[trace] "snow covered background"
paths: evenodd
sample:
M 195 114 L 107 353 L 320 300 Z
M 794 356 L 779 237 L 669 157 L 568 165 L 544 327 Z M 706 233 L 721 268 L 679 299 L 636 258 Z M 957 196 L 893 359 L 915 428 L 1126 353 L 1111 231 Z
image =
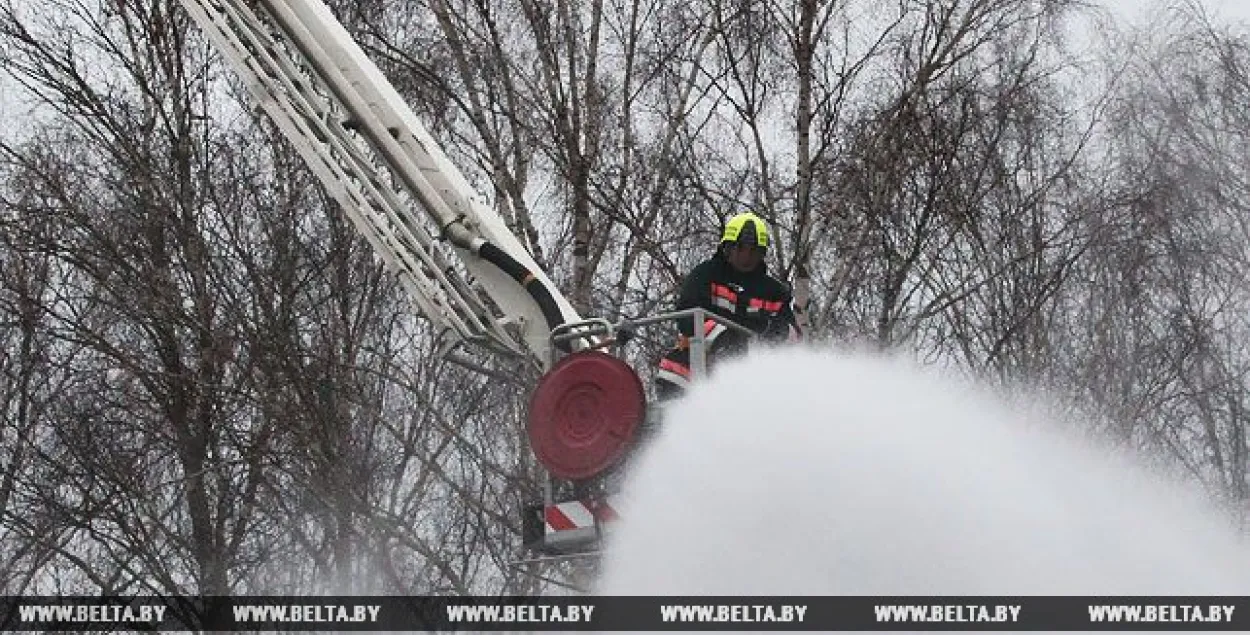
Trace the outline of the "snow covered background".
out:
M 670 412 L 666 429 L 635 466 L 623 506 L 624 525 L 617 532 L 597 593 L 611 594 L 1250 594 L 1250 551 L 1224 519 L 1201 504 L 1199 495 L 1167 482 L 1108 449 L 1061 435 L 1062 426 L 1040 420 L 1036 408 L 1009 406 L 972 387 L 899 362 L 869 356 L 788 350 L 762 354 L 747 364 L 730 365 Z

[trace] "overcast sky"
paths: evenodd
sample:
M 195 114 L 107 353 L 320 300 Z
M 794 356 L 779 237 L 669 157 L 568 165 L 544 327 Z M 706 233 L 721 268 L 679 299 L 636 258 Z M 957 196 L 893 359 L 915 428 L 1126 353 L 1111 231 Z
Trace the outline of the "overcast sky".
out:
M 1250 0 L 1200 0 L 1201 3 L 1210 9 L 1213 16 L 1221 16 L 1234 21 L 1238 21 L 1250 25 Z M 1140 18 L 1149 11 L 1157 10 L 1159 3 L 1155 0 L 1102 0 L 1103 4 L 1132 19 Z M 1186 0 L 1172 0 L 1178 4 Z
M 1158 11 L 1160 6 L 1169 3 L 1199 2 L 1208 8 L 1213 18 L 1222 21 L 1238 23 L 1245 33 L 1250 33 L 1250 0 L 1093 0 L 1107 7 L 1128 23 L 1143 21 Z M 0 73 L 0 136 L 21 127 L 20 121 L 24 116 L 24 109 L 13 103 L 11 91 L 15 88 L 11 82 Z

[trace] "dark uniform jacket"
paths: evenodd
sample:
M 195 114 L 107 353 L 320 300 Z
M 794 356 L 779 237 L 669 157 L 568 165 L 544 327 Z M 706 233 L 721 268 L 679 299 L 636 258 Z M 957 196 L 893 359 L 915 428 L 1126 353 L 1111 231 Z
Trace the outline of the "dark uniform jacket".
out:
M 792 293 L 788 286 L 768 274 L 763 264 L 754 271 L 747 273 L 737 271 L 719 253 L 694 268 L 684 279 L 676 309 L 680 310 L 698 307 L 725 317 L 750 330 L 766 341 L 777 342 L 801 335 L 792 307 Z M 693 335 L 693 322 L 687 318 L 679 321 L 680 336 L 676 347 L 661 359 L 657 380 L 685 388 L 691 378 L 689 340 Z M 713 359 L 723 359 L 745 351 L 748 337 L 711 319 L 703 324 L 709 369 Z

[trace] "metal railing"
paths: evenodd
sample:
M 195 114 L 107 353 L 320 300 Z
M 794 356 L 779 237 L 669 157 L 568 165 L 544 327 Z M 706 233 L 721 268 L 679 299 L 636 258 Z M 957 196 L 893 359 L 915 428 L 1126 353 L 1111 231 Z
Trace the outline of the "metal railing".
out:
M 601 348 L 621 343 L 617 333 L 628 332 L 630 337 L 640 328 L 688 318 L 692 321 L 692 335 L 689 339 L 690 345 L 690 365 L 692 381 L 704 376 L 707 371 L 707 352 L 705 322 L 709 319 L 753 338 L 756 333 L 732 320 L 698 307 L 638 318 L 627 318 L 614 323 L 604 318 L 594 318 L 561 325 L 551 332 L 553 355 L 557 355 L 561 344 L 600 338 L 598 343 L 587 345 L 583 348 Z

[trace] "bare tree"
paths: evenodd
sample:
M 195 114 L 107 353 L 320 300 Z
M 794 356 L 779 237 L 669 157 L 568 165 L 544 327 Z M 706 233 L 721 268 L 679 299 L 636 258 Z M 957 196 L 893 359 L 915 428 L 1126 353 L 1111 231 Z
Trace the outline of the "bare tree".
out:
M 1250 55 L 1244 36 L 1218 29 L 1193 6 L 1173 10 L 1168 29 L 1144 34 L 1140 56 L 1115 61 L 1125 69 L 1109 132 L 1113 144 L 1110 164 L 1115 184 L 1109 218 L 1098 227 L 1099 241 L 1083 265 L 1091 285 L 1083 291 L 1096 318 L 1082 334 L 1091 345 L 1078 355 L 1076 386 L 1111 414 L 1109 426 L 1121 439 L 1185 466 L 1192 475 L 1244 511 L 1246 496 L 1245 340 L 1246 220 L 1250 205 L 1245 147 L 1250 122 L 1242 105 L 1248 89 L 1245 72 Z

